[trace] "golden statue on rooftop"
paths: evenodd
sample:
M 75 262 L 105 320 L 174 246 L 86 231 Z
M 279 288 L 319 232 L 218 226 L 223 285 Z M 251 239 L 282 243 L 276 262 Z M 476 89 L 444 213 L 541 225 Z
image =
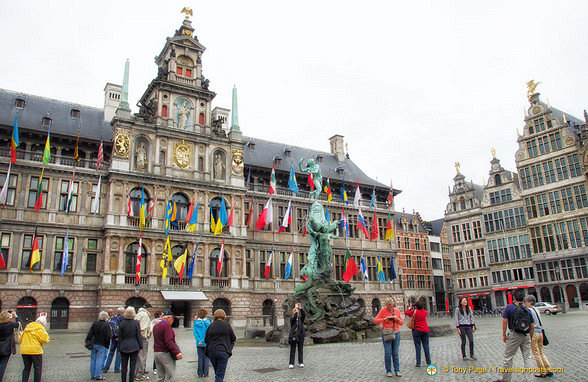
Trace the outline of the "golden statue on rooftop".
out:
M 495 160 L 496 157 L 496 152 L 495 148 L 492 147 L 491 150 L 492 155 Z
M 460 173 L 460 162 L 455 162 L 455 166 L 457 173 Z
M 187 7 L 183 7 L 183 10 L 182 8 L 181 13 L 184 13 L 186 19 L 189 19 L 190 16 L 193 16 L 193 12 L 191 8 Z
M 542 82 L 534 82 L 534 80 L 531 80 L 526 83 L 526 84 L 528 88 L 527 92 L 527 96 L 530 101 L 531 96 L 535 93 L 535 91 L 536 87 Z

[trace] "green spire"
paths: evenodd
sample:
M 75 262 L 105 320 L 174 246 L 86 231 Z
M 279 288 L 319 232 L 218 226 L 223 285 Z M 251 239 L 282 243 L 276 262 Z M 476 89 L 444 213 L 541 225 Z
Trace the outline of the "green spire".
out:
M 234 131 L 236 132 L 240 132 L 240 130 L 238 122 L 238 116 L 237 95 L 237 91 L 236 86 L 234 86 L 232 94 L 232 119 L 231 123 L 230 132 Z
M 122 89 L 121 100 L 118 106 L 118 109 L 129 112 L 131 111 L 128 102 L 128 93 L 129 71 L 129 61 L 127 58 L 125 65 L 125 66 Z

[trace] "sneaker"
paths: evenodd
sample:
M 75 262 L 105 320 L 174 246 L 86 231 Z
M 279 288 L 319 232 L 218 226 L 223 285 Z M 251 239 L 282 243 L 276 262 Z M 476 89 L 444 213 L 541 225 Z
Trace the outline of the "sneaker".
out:
M 293 363 L 292 365 L 291 363 L 289 366 L 289 369 L 293 369 L 294 367 Z
M 154 369 L 153 371 L 154 375 L 157 375 L 157 369 Z
M 396 372 L 395 375 L 397 377 L 402 377 L 402 374 L 400 372 Z
M 477 359 L 473 354 L 471 357 L 470 355 L 470 360 L 475 361 L 477 361 Z
M 421 365 L 420 364 L 416 364 L 415 367 L 421 367 Z
M 464 360 L 462 361 L 466 361 L 470 359 L 466 356 L 465 355 L 462 359 Z
M 300 368 L 304 368 L 304 364 L 302 363 L 300 363 L 299 366 Z
M 387 372 L 386 375 L 388 377 L 392 377 L 395 375 L 391 372 Z

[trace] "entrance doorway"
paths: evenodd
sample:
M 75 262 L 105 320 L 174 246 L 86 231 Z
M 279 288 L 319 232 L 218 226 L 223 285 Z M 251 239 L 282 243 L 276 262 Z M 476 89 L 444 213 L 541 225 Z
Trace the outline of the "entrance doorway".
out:
M 24 326 L 25 325 L 36 320 L 37 305 L 36 301 L 33 297 L 27 296 L 22 298 L 18 301 L 17 308 L 17 314 Z
M 50 325 L 50 329 L 68 329 L 69 304 L 68 300 L 62 297 L 54 299 L 51 306 Z
M 127 307 L 131 306 L 135 308 L 135 311 L 139 311 L 137 310 L 142 307 L 146 304 L 147 301 L 144 298 L 140 297 L 134 297 L 127 299 L 127 301 L 125 303 L 126 308 Z
M 570 308 L 578 308 L 579 306 L 577 291 L 576 287 L 573 285 L 568 285 L 567 287 L 566 285 L 566 290 L 567 298 L 569 305 Z
M 189 305 L 186 301 L 180 300 L 173 300 L 171 306 L 171 310 L 175 317 L 171 327 L 180 327 L 180 317 L 184 318 L 183 319 L 183 327 L 190 327 L 190 322 L 191 317 L 187 316 L 189 315 L 188 309 Z
M 230 324 L 231 312 L 230 303 L 227 299 L 223 298 L 218 298 L 213 301 L 212 308 L 213 315 L 215 311 L 219 309 L 223 309 L 224 310 L 227 317 L 227 320 Z
M 264 326 L 274 326 L 274 304 L 272 300 L 270 299 L 266 299 L 263 303 L 262 309 L 263 321 Z

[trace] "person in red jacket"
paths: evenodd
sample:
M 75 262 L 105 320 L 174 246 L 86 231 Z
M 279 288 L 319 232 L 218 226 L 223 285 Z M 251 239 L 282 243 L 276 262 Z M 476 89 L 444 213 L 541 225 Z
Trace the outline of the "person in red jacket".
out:
M 157 368 L 159 381 L 175 381 L 176 360 L 183 358 L 181 351 L 175 340 L 175 334 L 171 326 L 175 317 L 172 312 L 166 311 L 161 318 L 160 322 L 153 327 L 154 351 L 154 358 Z
M 387 329 L 392 329 L 394 332 L 394 339 L 392 340 L 386 341 L 383 332 L 382 337 L 385 352 L 384 358 L 387 377 L 392 377 L 391 358 L 393 359 L 394 369 L 395 374 L 398 378 L 402 376 L 399 369 L 399 355 L 398 353 L 400 341 L 400 328 L 403 324 L 403 320 L 400 313 L 399 309 L 395 308 L 395 302 L 393 298 L 389 298 L 384 301 L 384 307 L 374 319 L 374 324 L 382 324 L 383 331 Z
M 423 348 L 427 365 L 431 365 L 431 359 L 429 349 L 429 328 L 427 322 L 427 312 L 424 308 L 424 304 L 422 300 L 420 300 L 415 303 L 416 310 L 415 310 L 411 301 L 409 304 L 409 308 L 405 311 L 405 315 L 409 317 L 414 317 L 414 327 L 412 330 L 413 339 L 415 347 L 416 357 L 416 367 L 421 367 L 421 343 Z

